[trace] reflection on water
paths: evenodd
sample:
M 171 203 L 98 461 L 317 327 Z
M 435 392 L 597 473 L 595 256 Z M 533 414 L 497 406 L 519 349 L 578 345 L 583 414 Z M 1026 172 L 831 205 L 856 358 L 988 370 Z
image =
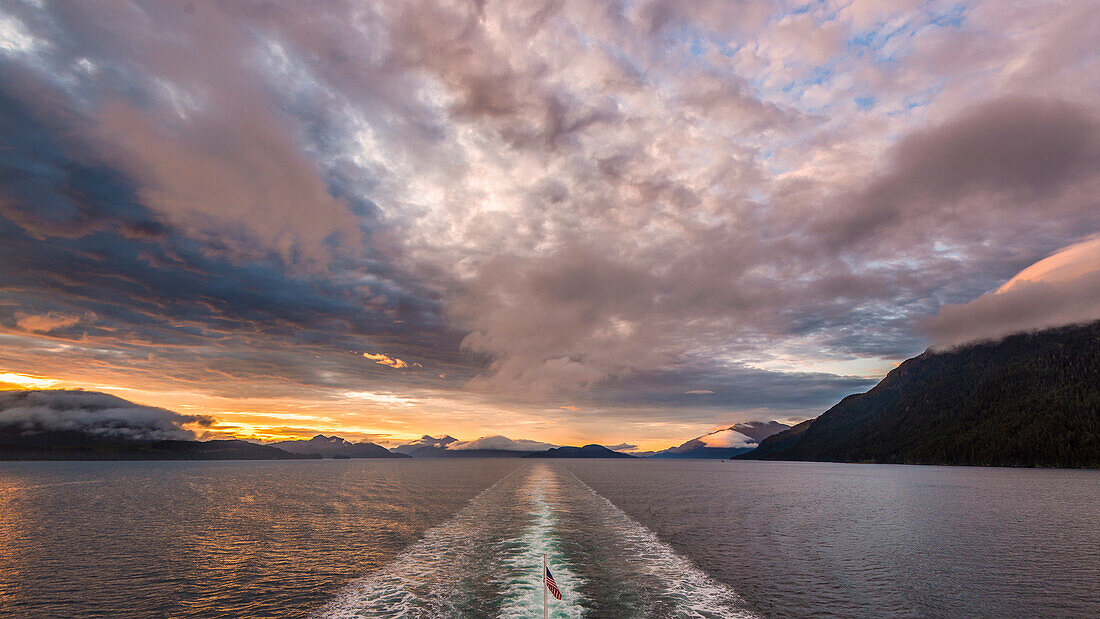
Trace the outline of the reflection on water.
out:
M 238 462 L 0 463 L 0 615 L 20 617 L 170 617 L 540 616 L 542 602 L 541 559 L 546 554 L 563 594 L 561 603 L 550 599 L 555 617 L 912 616 L 1100 616 L 1100 472 L 741 462 L 455 460 L 347 461 Z
M 269 617 L 303 616 L 326 601 L 346 582 L 387 562 L 430 527 L 446 520 L 472 497 L 506 475 L 516 464 L 506 460 L 446 463 L 400 460 L 330 460 L 279 462 L 10 462 L 0 465 L 0 612 L 2 616 L 51 617 L 120 616 Z

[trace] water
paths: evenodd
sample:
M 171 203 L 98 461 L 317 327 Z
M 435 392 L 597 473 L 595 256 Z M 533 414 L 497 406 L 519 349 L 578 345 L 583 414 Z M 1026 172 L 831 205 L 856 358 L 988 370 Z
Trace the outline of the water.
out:
M 400 551 L 514 468 L 507 461 L 445 462 L 398 460 L 328 460 L 277 462 L 0 462 L 0 616 L 35 617 L 302 617 L 332 598 L 343 584 L 391 561 Z
M 579 477 L 706 571 L 744 596 L 756 610 L 767 616 L 1012 617 L 1100 616 L 1100 471 L 766 462 L 693 461 L 665 467 L 649 462 L 625 462 L 611 468 L 584 461 L 566 465 Z
M 402 616 L 477 616 L 534 617 L 542 614 L 541 560 L 545 555 L 564 599 L 552 602 L 552 617 L 628 617 L 633 616 L 722 617 L 752 616 L 742 599 L 730 587 L 721 584 L 674 553 L 672 549 L 561 466 L 543 461 L 519 469 L 481 495 L 452 519 L 433 530 L 391 564 L 349 586 L 335 601 L 317 614 L 328 617 L 374 617 L 395 611 Z
M 564 599 L 551 602 L 554 617 L 947 616 L 1100 616 L 1100 472 L 707 461 L 354 460 L 274 462 L 0 463 L 0 615 L 20 617 L 209 617 L 539 616 L 542 611 L 541 560 L 546 555 Z

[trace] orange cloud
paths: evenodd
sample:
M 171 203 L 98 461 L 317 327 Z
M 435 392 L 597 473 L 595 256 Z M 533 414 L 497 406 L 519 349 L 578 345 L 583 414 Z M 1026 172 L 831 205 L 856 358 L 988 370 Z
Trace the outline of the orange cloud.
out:
M 1066 247 L 1022 270 L 998 289 L 995 293 L 1002 293 L 1028 282 L 1042 282 L 1060 284 L 1071 282 L 1100 269 L 1100 235 L 1082 242 Z
M 25 331 L 37 333 L 43 333 L 52 331 L 56 329 L 72 326 L 80 322 L 80 317 L 52 312 L 42 315 L 32 315 L 21 313 L 15 314 L 17 327 Z
M 396 358 L 392 358 L 384 354 L 363 353 L 363 357 L 373 361 L 379 364 L 384 365 L 398 369 L 407 368 L 408 364 L 403 360 Z

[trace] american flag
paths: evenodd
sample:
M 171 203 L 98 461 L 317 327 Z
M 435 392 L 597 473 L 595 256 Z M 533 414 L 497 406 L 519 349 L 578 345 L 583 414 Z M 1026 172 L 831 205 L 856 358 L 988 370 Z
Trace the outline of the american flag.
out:
M 544 581 L 545 585 L 555 599 L 560 600 L 562 599 L 561 593 L 557 586 L 553 576 L 547 566 L 545 569 Z

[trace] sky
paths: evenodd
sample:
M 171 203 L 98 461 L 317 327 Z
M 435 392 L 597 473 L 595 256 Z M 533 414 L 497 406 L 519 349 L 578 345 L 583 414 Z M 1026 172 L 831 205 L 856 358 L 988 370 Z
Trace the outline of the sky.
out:
M 496 435 L 555 444 L 628 444 L 656 450 L 740 421 L 810 419 L 848 394 L 866 390 L 900 362 L 925 350 L 1100 317 L 1100 2 L 739 1 L 355 2 L 66 2 L 0 1 L 0 387 L 93 389 L 201 422 L 201 435 L 270 439 L 327 433 L 390 445 L 428 434 L 470 439 Z

